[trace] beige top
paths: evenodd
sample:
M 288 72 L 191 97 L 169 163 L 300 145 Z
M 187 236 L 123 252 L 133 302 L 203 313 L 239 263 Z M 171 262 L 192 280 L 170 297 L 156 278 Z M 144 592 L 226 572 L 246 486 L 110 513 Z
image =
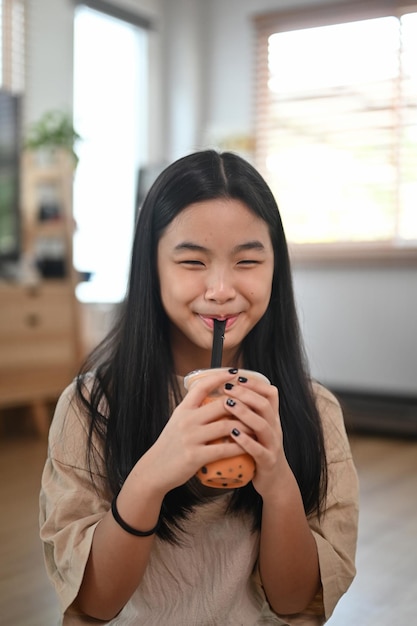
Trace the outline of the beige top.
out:
M 338 600 L 348 588 L 355 574 L 354 560 L 357 540 L 358 484 L 339 404 L 329 391 L 317 385 L 316 390 L 317 402 L 323 424 L 328 460 L 328 486 L 327 511 L 319 522 L 315 516 L 308 520 L 317 545 L 323 589 L 305 614 L 291 617 L 278 616 L 270 610 L 256 568 L 259 539 L 258 533 L 251 533 L 249 518 L 224 515 L 230 493 L 223 493 L 197 508 L 184 525 L 186 532 L 181 547 L 155 538 L 150 559 L 143 580 L 119 615 L 108 623 L 112 625 L 181 626 L 252 626 L 264 624 L 310 626 L 322 624 L 329 618 Z M 104 488 L 99 493 L 92 485 L 86 461 L 86 425 L 72 399 L 75 388 L 73 384 L 64 391 L 58 403 L 49 436 L 48 456 L 44 470 L 40 498 L 40 524 L 47 572 L 58 594 L 66 626 L 100 622 L 72 613 L 71 606 L 79 590 L 96 526 L 110 507 L 111 496 Z M 104 466 L 97 470 L 104 477 Z

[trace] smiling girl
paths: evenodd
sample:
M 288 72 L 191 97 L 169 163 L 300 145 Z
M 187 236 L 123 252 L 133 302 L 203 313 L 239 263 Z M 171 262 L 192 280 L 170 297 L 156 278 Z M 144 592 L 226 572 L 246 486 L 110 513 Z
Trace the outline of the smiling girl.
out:
M 154 183 L 141 208 L 137 224 L 127 296 L 114 329 L 90 357 L 76 381 L 60 397 L 52 424 L 41 492 L 41 530 L 47 570 L 60 599 L 64 624 L 98 623 L 166 626 L 250 626 L 258 624 L 323 624 L 353 579 L 357 528 L 357 480 L 338 402 L 326 389 L 311 380 L 304 362 L 296 314 L 287 246 L 276 202 L 264 180 L 250 164 L 234 154 L 203 151 L 184 157 L 167 168 Z M 205 488 L 195 476 L 198 469 L 212 462 L 244 452 L 253 457 L 257 471 L 249 485 L 235 489 Z M 225 321 L 223 371 L 213 371 L 186 393 L 182 382 L 188 371 L 209 367 L 215 319 Z M 239 375 L 239 367 L 262 372 L 272 383 Z M 204 405 L 206 395 L 220 385 L 225 390 L 222 399 Z

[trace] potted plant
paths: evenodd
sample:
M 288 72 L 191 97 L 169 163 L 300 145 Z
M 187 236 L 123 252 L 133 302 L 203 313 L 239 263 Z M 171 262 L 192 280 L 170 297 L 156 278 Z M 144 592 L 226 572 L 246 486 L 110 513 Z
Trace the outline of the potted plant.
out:
M 24 146 L 29 149 L 45 155 L 45 152 L 50 157 L 56 149 L 63 149 L 69 152 L 73 156 L 75 165 L 76 166 L 78 162 L 78 157 L 74 149 L 74 145 L 81 138 L 74 128 L 71 116 L 67 113 L 57 110 L 45 112 L 39 120 L 32 124 L 29 128 L 26 140 L 25 139 Z

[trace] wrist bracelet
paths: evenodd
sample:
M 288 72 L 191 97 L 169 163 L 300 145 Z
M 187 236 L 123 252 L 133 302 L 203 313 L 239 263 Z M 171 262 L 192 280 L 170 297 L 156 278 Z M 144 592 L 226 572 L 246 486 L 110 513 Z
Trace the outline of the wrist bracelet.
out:
M 112 501 L 111 506 L 111 511 L 114 519 L 119 526 L 124 530 L 130 534 L 141 537 L 146 537 L 156 533 L 157 529 L 158 531 L 159 521 L 155 527 L 150 530 L 146 531 L 141 531 L 134 528 L 127 524 L 121 517 L 117 509 L 116 501 L 118 496 L 115 496 Z

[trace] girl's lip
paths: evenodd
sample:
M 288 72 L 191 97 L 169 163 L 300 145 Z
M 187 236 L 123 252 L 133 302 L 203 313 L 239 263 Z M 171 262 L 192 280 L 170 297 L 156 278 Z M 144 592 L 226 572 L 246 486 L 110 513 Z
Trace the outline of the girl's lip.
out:
M 223 316 L 209 316 L 200 314 L 199 316 L 205 324 L 212 331 L 214 327 L 214 320 L 216 319 L 222 321 L 226 320 L 226 325 L 225 329 L 228 330 L 234 323 L 237 319 L 239 315 Z

